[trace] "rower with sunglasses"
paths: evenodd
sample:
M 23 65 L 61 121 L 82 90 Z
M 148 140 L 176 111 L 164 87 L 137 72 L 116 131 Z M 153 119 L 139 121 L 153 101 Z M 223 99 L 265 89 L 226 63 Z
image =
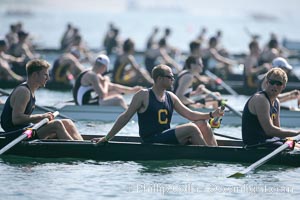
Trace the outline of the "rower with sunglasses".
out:
M 295 74 L 292 72 L 293 68 L 287 61 L 287 60 L 281 57 L 276 57 L 272 62 L 272 67 L 275 68 L 279 68 L 283 69 L 286 73 L 288 77 L 289 80 L 295 81 L 299 81 L 299 80 Z M 290 107 L 287 109 L 292 110 L 297 110 L 299 106 L 300 100 L 300 91 L 296 89 L 291 91 L 282 93 L 278 95 L 278 98 L 281 103 L 295 99 L 298 100 L 298 106 L 296 107 Z M 266 86 L 267 80 L 264 75 L 263 81 L 262 79 L 261 88 L 259 89 L 263 90 Z M 285 106 L 284 108 L 286 108 Z
M 242 122 L 242 135 L 244 144 L 248 146 L 263 144 L 276 145 L 280 145 L 283 143 L 279 140 L 284 138 L 298 135 L 300 131 L 291 130 L 285 129 L 280 127 L 280 102 L 278 98 L 281 92 L 285 89 L 288 79 L 286 72 L 280 68 L 273 68 L 268 71 L 265 77 L 266 81 L 265 86 L 263 90 L 256 93 L 250 97 L 245 106 L 243 111 Z
M 211 128 L 207 121 L 211 118 L 220 117 L 224 115 L 224 111 L 220 108 L 215 109 L 214 111 L 205 113 L 191 110 L 184 105 L 175 94 L 167 90 L 172 87 L 174 80 L 174 76 L 170 67 L 166 65 L 161 64 L 154 67 L 152 71 L 152 76 L 154 83 L 151 88 L 141 90 L 135 94 L 127 110 L 120 115 L 111 129 L 105 137 L 92 139 L 93 142 L 102 143 L 111 140 L 128 122 L 136 112 L 138 116 L 139 134 L 144 143 L 184 144 L 217 146 L 217 143 Z M 175 111 L 184 117 L 193 122 L 193 123 L 180 124 L 173 128 L 170 127 L 171 123 L 173 111 Z

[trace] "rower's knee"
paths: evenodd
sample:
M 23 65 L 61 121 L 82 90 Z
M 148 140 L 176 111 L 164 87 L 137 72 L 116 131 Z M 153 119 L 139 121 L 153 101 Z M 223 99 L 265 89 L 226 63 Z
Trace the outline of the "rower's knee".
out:
M 64 125 L 62 121 L 60 120 L 55 120 L 53 121 L 53 125 L 55 129 L 56 130 L 60 130 L 64 129 Z
M 199 128 L 206 127 L 210 126 L 209 125 L 208 122 L 205 120 L 200 120 L 193 123 Z
M 192 123 L 187 127 L 187 131 L 190 135 L 191 136 L 197 135 L 201 134 L 201 133 L 197 125 L 193 123 Z

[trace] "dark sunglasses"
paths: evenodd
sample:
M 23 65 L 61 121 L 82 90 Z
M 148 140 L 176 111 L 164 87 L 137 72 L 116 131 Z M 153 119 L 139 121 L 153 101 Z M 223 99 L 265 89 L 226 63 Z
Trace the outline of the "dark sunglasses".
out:
M 165 77 L 172 80 L 175 80 L 175 77 L 173 76 L 168 75 L 165 75 L 161 77 Z
M 270 79 L 268 80 L 269 84 L 274 85 L 281 86 L 284 84 L 280 81 Z

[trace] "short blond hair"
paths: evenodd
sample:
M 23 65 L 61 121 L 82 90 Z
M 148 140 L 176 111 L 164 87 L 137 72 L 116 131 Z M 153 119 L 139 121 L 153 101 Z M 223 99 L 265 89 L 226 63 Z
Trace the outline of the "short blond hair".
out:
M 162 64 L 160 64 L 156 66 L 152 69 L 152 78 L 154 81 L 155 83 L 157 79 L 160 75 L 162 77 L 166 75 L 165 71 L 166 72 L 169 68 L 170 70 L 170 67 L 166 65 Z
M 38 72 L 43 70 L 44 69 L 49 69 L 51 65 L 45 60 L 39 59 L 36 59 L 29 61 L 26 65 L 27 76 L 29 77 L 30 76 L 35 72 Z
M 270 79 L 270 78 L 273 74 L 273 77 L 278 78 L 280 78 L 284 84 L 286 84 L 288 80 L 288 77 L 286 73 L 283 69 L 279 68 L 273 68 L 268 71 L 266 76 L 267 80 Z

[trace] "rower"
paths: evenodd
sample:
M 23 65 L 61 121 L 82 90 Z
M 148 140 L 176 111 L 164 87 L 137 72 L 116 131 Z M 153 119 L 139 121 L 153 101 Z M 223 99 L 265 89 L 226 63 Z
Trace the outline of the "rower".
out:
M 75 83 L 73 90 L 73 97 L 77 105 L 90 105 L 113 106 L 120 106 L 126 109 L 127 105 L 122 95 L 120 94 L 130 94 L 138 91 L 143 88 L 139 86 L 129 87 L 114 83 L 111 82 L 109 77 L 104 75 L 105 71 L 106 72 L 110 62 L 110 59 L 105 54 L 100 54 L 96 59 L 92 68 L 85 71 L 80 74 Z
M 188 57 L 185 63 L 184 70 L 180 72 L 174 83 L 174 90 L 173 90 L 176 95 L 180 99 L 182 103 L 191 108 L 202 108 L 204 107 L 209 108 L 213 107 L 215 110 L 218 106 L 218 101 L 213 101 L 210 94 L 205 92 L 205 85 L 201 84 L 194 90 L 193 89 L 193 83 L 198 80 L 199 74 L 202 72 L 203 68 L 202 60 L 193 56 L 189 56 L 191 57 Z M 192 97 L 198 97 L 199 100 L 199 96 L 202 96 L 201 100 L 203 100 L 202 102 L 196 101 L 193 100 Z M 215 95 L 219 97 L 221 100 L 221 96 L 219 93 L 215 93 Z M 210 93 L 212 92 L 208 90 Z
M 287 60 L 281 57 L 276 57 L 272 62 L 272 67 L 275 68 L 280 68 L 285 71 L 288 77 L 288 79 L 292 79 L 294 82 L 296 78 L 298 82 L 299 80 L 293 72 L 292 73 L 293 68 L 287 61 Z M 280 93 L 278 96 L 278 98 L 281 103 L 286 102 L 292 100 L 297 100 L 297 106 L 295 107 L 290 107 L 287 109 L 293 110 L 297 110 L 299 106 L 300 98 L 300 91 L 296 89 L 293 90 L 288 92 Z M 267 81 L 266 76 L 266 74 L 261 82 L 261 87 L 263 90 L 266 86 Z
M 283 143 L 279 140 L 288 137 L 292 137 L 300 134 L 300 131 L 292 130 L 285 129 L 280 127 L 280 102 L 278 98 L 279 95 L 285 88 L 288 80 L 286 72 L 280 68 L 272 68 L 266 75 L 266 84 L 264 89 L 250 97 L 245 106 L 243 111 L 242 122 L 242 133 L 243 141 L 245 145 L 256 145 L 261 143 L 265 143 L 277 145 L 281 145 Z
M 206 113 L 191 110 L 185 106 L 183 104 L 175 94 L 167 90 L 172 86 L 174 80 L 174 76 L 170 67 L 166 65 L 161 64 L 154 67 L 152 71 L 152 75 L 154 82 L 153 86 L 150 88 L 141 90 L 135 94 L 127 110 L 120 115 L 110 131 L 105 137 L 99 138 L 94 138 L 92 141 L 99 143 L 108 141 L 114 137 L 129 121 L 136 112 L 138 116 L 139 134 L 144 143 L 149 143 L 185 144 L 190 143 L 194 145 L 202 145 L 217 146 L 216 140 L 210 126 L 206 120 L 211 118 L 223 116 L 224 112 L 219 108 L 212 112 Z M 193 123 L 182 124 L 170 129 L 171 118 L 172 120 L 173 110 L 191 121 L 195 121 Z
M 36 136 L 41 139 L 50 139 L 54 138 L 72 140 L 83 140 L 77 129 L 74 124 L 70 119 L 54 120 L 54 116 L 52 112 L 49 112 L 41 114 L 32 114 L 35 107 L 36 107 L 35 102 L 35 93 L 38 88 L 45 87 L 46 82 L 49 80 L 49 72 L 50 64 L 44 60 L 35 59 L 26 63 L 27 81 L 23 83 L 16 87 L 6 100 L 1 116 L 1 125 L 4 131 L 7 132 L 13 131 L 25 128 L 46 118 L 48 118 L 49 122 L 38 130 Z

